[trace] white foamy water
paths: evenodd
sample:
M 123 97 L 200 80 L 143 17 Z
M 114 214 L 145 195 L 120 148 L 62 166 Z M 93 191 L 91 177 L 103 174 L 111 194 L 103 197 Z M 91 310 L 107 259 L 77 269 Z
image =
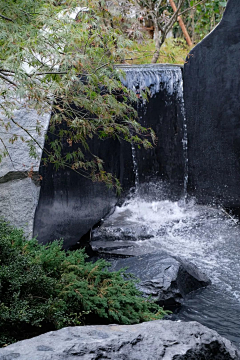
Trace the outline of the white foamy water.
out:
M 239 325 L 240 317 L 240 226 L 237 220 L 229 216 L 223 209 L 209 206 L 197 205 L 192 199 L 185 204 L 185 199 L 177 201 L 171 201 L 168 189 L 164 184 L 152 183 L 139 187 L 136 196 L 129 199 L 121 206 L 116 207 L 115 211 L 104 223 L 101 228 L 101 239 L 96 239 L 97 247 L 110 253 L 121 254 L 137 255 L 164 250 L 173 255 L 182 257 L 192 262 L 211 279 L 212 285 L 192 293 L 187 296 L 179 313 L 172 318 L 188 321 L 195 320 L 217 331 L 240 347 L 240 329 Z
M 185 204 L 183 200 L 174 202 L 166 199 L 162 200 L 153 200 L 149 197 L 143 198 L 140 197 L 131 199 L 124 203 L 121 207 L 117 207 L 114 213 L 107 221 L 104 226 L 117 229 L 124 234 L 124 232 L 139 234 L 143 228 L 144 234 L 152 237 L 144 239 L 141 238 L 145 236 L 139 236 L 139 240 L 135 239 L 133 252 L 137 249 L 138 253 L 152 252 L 158 250 L 165 250 L 177 256 L 184 257 L 194 263 L 210 277 L 213 283 L 221 287 L 222 291 L 230 291 L 233 296 L 240 301 L 240 226 L 227 214 L 222 209 L 206 206 L 196 205 L 193 200 Z
M 166 90 L 169 95 L 171 95 L 175 92 L 178 92 L 179 84 L 181 88 L 182 76 L 181 67 L 177 65 L 161 64 L 150 64 L 148 65 L 136 65 L 138 66 L 121 65 L 120 67 L 125 73 L 125 77 L 121 79 L 122 83 L 128 88 L 136 92 L 140 92 L 144 90 L 148 89 L 151 97 L 160 91 Z

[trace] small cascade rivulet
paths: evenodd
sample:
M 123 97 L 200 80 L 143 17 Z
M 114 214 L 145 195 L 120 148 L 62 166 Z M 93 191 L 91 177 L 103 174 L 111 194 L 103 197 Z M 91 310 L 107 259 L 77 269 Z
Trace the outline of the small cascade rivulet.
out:
M 184 103 L 183 90 L 183 80 L 182 80 L 179 87 L 179 95 L 178 93 L 181 108 L 181 112 L 183 116 L 183 137 L 182 141 L 183 147 L 184 169 L 184 179 L 183 192 L 184 200 L 186 203 L 187 197 L 188 175 L 188 140 L 187 121 L 185 111 Z
M 135 146 L 132 142 L 131 146 L 132 154 L 133 169 L 135 178 L 135 187 L 134 191 L 135 195 L 137 195 L 139 187 L 139 173 L 137 160 L 136 155 L 136 151 Z
M 185 258 L 193 263 L 211 279 L 212 284 L 206 288 L 201 289 L 189 294 L 184 300 L 180 311 L 172 315 L 172 319 L 188 321 L 195 320 L 217 331 L 222 335 L 229 339 L 239 347 L 240 343 L 240 329 L 239 325 L 240 315 L 240 227 L 235 220 L 220 208 L 213 204 L 208 206 L 196 204 L 195 199 L 187 197 L 188 169 L 188 161 L 187 124 L 184 112 L 183 91 L 181 69 L 173 67 L 172 71 L 167 69 L 158 73 L 148 71 L 149 78 L 143 75 L 143 68 L 139 73 L 135 72 L 135 78 L 132 77 L 132 73 L 126 69 L 125 84 L 135 91 L 139 91 L 149 85 L 151 97 L 161 89 L 177 93 L 182 114 L 182 142 L 184 162 L 184 167 L 181 196 L 177 199 L 172 196 L 172 185 L 167 181 L 157 180 L 138 183 L 141 177 L 139 160 L 136 149 L 132 147 L 132 152 L 137 190 L 129 196 L 121 206 L 117 206 L 114 213 L 106 219 L 99 231 L 101 235 L 92 240 L 93 248 L 110 254 L 121 255 L 142 255 L 148 253 L 156 253 L 160 250 L 166 251 L 174 256 Z M 159 82 L 150 78 L 156 76 Z

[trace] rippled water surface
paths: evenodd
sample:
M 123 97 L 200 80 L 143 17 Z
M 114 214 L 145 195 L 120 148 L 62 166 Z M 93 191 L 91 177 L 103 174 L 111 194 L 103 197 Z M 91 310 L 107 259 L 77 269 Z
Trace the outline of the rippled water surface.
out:
M 176 201 L 168 200 L 167 191 L 159 185 L 148 184 L 142 193 L 140 191 L 137 198 L 133 198 L 125 202 L 121 207 L 117 207 L 114 213 L 103 225 L 107 228 L 115 229 L 115 233 L 127 232 L 135 236 L 134 242 L 129 249 L 129 253 L 145 253 L 163 249 L 175 255 L 183 257 L 191 261 L 207 274 L 212 281 L 212 285 L 189 295 L 180 312 L 172 318 L 187 320 L 195 320 L 217 331 L 240 347 L 240 226 L 236 220 L 228 215 L 223 209 L 215 207 L 196 205 L 194 200 L 190 200 L 185 204 L 184 200 Z M 124 244 L 125 240 L 123 239 L 118 242 Z

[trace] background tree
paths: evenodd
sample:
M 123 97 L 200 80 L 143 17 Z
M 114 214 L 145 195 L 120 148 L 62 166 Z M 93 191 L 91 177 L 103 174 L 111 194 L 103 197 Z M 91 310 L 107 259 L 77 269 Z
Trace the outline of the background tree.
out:
M 155 50 L 154 54 L 152 58 L 152 63 L 157 63 L 159 56 L 161 47 L 165 41 L 168 34 L 177 20 L 180 11 L 183 5 L 185 0 L 178 0 L 176 3 L 176 7 L 174 11 L 167 0 L 132 0 L 137 14 L 143 18 L 151 21 L 153 25 L 154 31 Z
M 152 63 L 156 63 L 159 60 L 160 50 L 166 39 L 170 31 L 173 30 L 175 37 L 180 38 L 185 37 L 187 44 L 191 47 L 193 42 L 199 41 L 213 29 L 218 23 L 220 21 L 227 2 L 218 0 L 209 1 L 205 0 L 180 0 L 176 1 L 170 0 L 129 0 L 129 7 L 128 14 L 135 13 L 135 17 L 138 19 L 142 19 L 145 26 L 154 33 L 155 49 L 152 59 Z M 189 36 L 188 32 L 190 32 L 191 38 Z
M 204 1 L 200 2 L 196 0 L 185 0 L 183 7 L 182 13 L 181 15 L 185 23 L 193 43 L 196 43 L 202 40 L 209 32 L 213 30 L 216 25 L 220 22 L 224 11 L 228 1 L 215 0 L 209 1 Z M 181 37 L 181 30 L 176 22 L 174 28 L 174 35 L 177 37 Z

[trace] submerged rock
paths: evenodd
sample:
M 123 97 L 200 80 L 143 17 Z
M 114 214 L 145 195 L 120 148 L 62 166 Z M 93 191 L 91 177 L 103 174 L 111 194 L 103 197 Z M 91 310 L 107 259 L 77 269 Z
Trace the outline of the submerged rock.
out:
M 91 238 L 91 245 L 94 251 L 96 251 L 99 253 L 106 253 L 110 255 L 119 254 L 124 256 L 133 255 L 138 255 L 142 254 L 142 249 L 139 248 L 139 241 L 144 241 L 147 248 L 148 246 L 148 240 L 154 237 L 154 233 L 148 225 L 143 224 L 139 226 L 134 223 L 132 224 L 125 224 L 125 219 L 119 219 L 119 223 L 114 217 L 115 213 L 108 218 L 107 218 L 101 226 L 93 230 Z M 144 246 L 144 253 L 151 251 L 152 250 L 147 251 Z M 128 216 L 127 212 L 124 216 Z
M 160 304 L 168 307 L 174 306 L 181 303 L 181 300 L 189 293 L 202 287 L 208 286 L 211 282 L 207 276 L 203 273 L 193 264 L 181 258 L 175 258 L 165 252 L 158 252 L 134 257 L 116 260 L 112 261 L 112 270 L 116 271 L 124 267 L 128 267 L 127 272 L 131 273 L 138 277 L 141 281 L 138 286 L 145 296 L 151 295 L 152 299 Z
M 189 322 L 189 323 L 158 320 L 135 325 L 116 325 L 72 327 L 65 328 L 57 331 L 47 333 L 34 338 L 16 343 L 0 350 L 0 360 L 11 360 L 15 359 L 22 360 L 74 360 L 78 359 L 87 360 L 107 359 L 114 360 L 190 360 L 240 360 L 240 355 L 236 348 L 232 345 L 230 341 L 223 338 L 216 332 L 207 328 L 196 322 Z

